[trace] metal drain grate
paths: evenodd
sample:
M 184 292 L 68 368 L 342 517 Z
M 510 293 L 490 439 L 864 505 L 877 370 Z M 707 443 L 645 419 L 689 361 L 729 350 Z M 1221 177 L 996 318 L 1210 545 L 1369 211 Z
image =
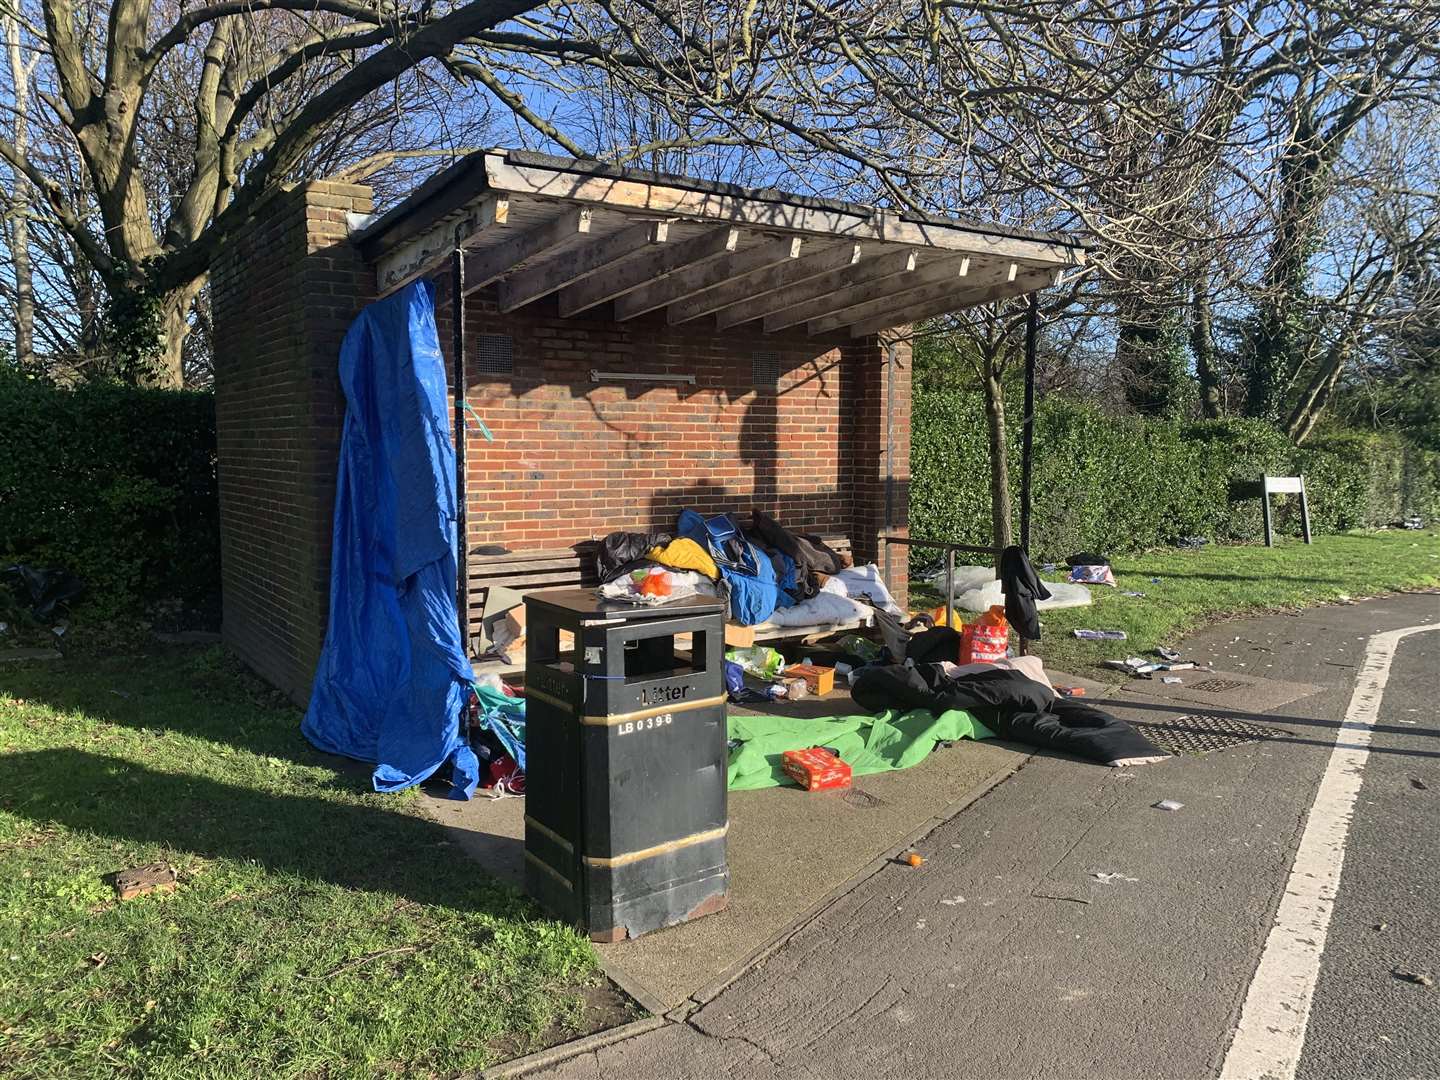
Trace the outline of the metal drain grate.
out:
M 1239 681 L 1215 678 L 1191 685 L 1187 689 L 1210 693 L 1223 693 L 1246 687 L 1247 683 Z
M 1160 748 L 1175 754 L 1200 755 L 1242 744 L 1291 734 L 1281 729 L 1264 727 L 1227 717 L 1210 714 L 1185 714 L 1170 718 L 1152 721 L 1131 721 L 1132 725 Z

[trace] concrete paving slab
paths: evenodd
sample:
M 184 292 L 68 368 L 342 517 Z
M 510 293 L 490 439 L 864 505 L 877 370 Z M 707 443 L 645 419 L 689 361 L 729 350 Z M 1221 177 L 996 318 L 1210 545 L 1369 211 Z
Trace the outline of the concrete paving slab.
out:
M 1163 683 L 1160 671 L 1151 679 L 1139 679 L 1121 684 L 1121 693 L 1166 701 L 1173 700 L 1247 712 L 1266 712 L 1319 692 L 1320 687 L 1313 684 L 1286 681 L 1221 670 L 1202 671 L 1190 670 L 1172 673 L 1182 682 L 1173 684 Z
M 729 801 L 730 830 L 726 847 L 731 876 L 729 906 L 723 912 L 630 941 L 596 946 L 603 963 L 615 981 L 649 1008 L 671 1008 L 732 973 L 808 910 L 918 832 L 929 831 L 972 792 L 1015 770 L 1029 755 L 1027 748 L 996 742 L 963 742 L 939 750 L 913 769 L 861 777 L 849 792 L 806 793 L 790 787 L 731 793 Z M 524 800 L 477 797 L 464 803 L 446 798 L 446 784 L 422 790 L 424 812 L 449 829 L 452 841 L 493 875 L 523 889 Z M 844 689 L 828 695 L 733 712 L 819 718 L 854 714 L 857 710 Z
M 429 817 L 450 829 L 450 840 L 495 877 L 518 888 L 523 888 L 524 846 L 524 798 L 493 799 L 480 792 L 468 802 L 446 798 L 447 785 L 426 785 L 421 791 L 422 808 Z
M 1085 690 L 1084 696 L 1087 700 L 1100 696 L 1107 696 L 1117 688 L 1119 680 L 1104 682 L 1090 677 L 1074 675 L 1066 672 L 1051 669 L 1047 667 L 1045 671 L 1054 687 L 1079 687 Z
M 665 1005 L 675 1006 L 742 963 L 833 890 L 849 882 L 877 858 L 893 852 L 918 830 L 926 831 L 948 816 L 947 809 L 1000 774 L 1008 774 L 1029 757 L 1026 750 L 993 742 L 964 742 L 939 750 L 913 769 L 860 777 L 849 792 L 806 793 L 793 786 L 731 793 L 728 856 L 731 878 L 729 906 L 720 913 L 625 942 L 596 946 L 608 969 L 612 964 Z

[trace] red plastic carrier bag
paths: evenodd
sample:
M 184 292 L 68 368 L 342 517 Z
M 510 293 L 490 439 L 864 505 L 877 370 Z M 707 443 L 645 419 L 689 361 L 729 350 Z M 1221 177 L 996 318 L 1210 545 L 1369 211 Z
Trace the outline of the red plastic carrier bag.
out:
M 974 623 L 963 628 L 959 660 L 961 664 L 978 663 L 991 663 L 1005 658 L 1007 653 L 1009 629 L 1002 605 L 994 605 Z

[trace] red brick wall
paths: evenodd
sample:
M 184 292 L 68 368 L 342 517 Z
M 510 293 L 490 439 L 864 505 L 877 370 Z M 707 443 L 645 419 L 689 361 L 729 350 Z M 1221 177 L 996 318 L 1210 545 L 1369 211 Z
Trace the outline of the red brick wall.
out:
M 513 341 L 513 371 L 508 377 L 473 374 L 467 396 L 497 437 L 494 444 L 469 436 L 469 544 L 502 543 L 513 549 L 560 548 L 619 528 L 670 528 L 678 511 L 689 506 L 707 513 L 767 509 L 791 527 L 851 537 L 858 557 L 886 563 L 879 534 L 904 531 L 908 495 L 909 349 L 899 348 L 892 377 L 881 343 L 667 325 L 661 316 L 615 325 L 601 308 L 591 318 L 559 319 L 546 301 L 506 317 L 484 290 L 470 299 L 471 356 L 479 334 L 507 334 Z M 373 274 L 346 239 L 345 213 L 370 211 L 370 191 L 356 185 L 312 183 L 273 196 L 250 230 L 229 247 L 213 270 L 225 640 L 246 662 L 300 703 L 307 700 L 326 624 L 333 497 L 343 404 L 337 377 L 338 350 L 346 328 L 374 291 Z M 592 383 L 590 369 L 694 374 L 695 385 Z M 755 354 L 778 353 L 779 385 L 756 387 Z M 450 348 L 448 275 L 442 270 L 437 308 L 444 349 Z M 892 587 L 904 596 L 904 558 L 890 565 Z M 885 435 L 887 398 L 894 441 L 888 458 Z
M 909 348 L 899 350 L 893 389 L 885 375 L 885 350 L 873 339 L 860 343 L 740 330 L 722 333 L 699 323 L 671 328 L 661 316 L 614 324 L 600 307 L 588 318 L 561 319 L 545 301 L 520 312 L 502 315 L 485 289 L 468 299 L 471 367 L 468 398 L 495 436 L 493 444 L 472 431 L 468 442 L 467 499 L 470 544 L 500 543 L 511 548 L 560 548 L 618 529 L 672 528 L 677 512 L 688 507 L 708 513 L 765 509 L 793 528 L 850 537 L 865 560 L 882 557 L 876 537 L 885 531 L 885 399 L 892 390 L 894 443 L 890 522 L 903 533 L 908 495 Z M 476 372 L 478 335 L 509 335 L 514 368 L 508 377 Z M 591 370 L 695 375 L 695 384 L 593 383 Z M 778 354 L 779 384 L 757 386 L 754 360 L 764 354 Z M 448 279 L 437 298 L 444 347 L 450 349 Z M 895 559 L 891 571 L 903 577 L 904 559 Z
M 216 341 L 215 375 L 221 527 L 224 638 L 243 660 L 298 702 L 306 702 L 326 627 L 332 506 L 343 404 L 337 376 L 338 348 L 351 319 L 373 292 L 373 275 L 346 240 L 345 212 L 371 210 L 370 189 L 352 185 L 316 182 L 274 195 L 258 212 L 256 224 L 229 247 L 211 273 Z

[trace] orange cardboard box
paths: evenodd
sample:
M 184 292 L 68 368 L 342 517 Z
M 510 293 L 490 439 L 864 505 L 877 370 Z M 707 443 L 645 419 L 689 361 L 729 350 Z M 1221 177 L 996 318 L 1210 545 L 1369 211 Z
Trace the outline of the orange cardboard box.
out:
M 815 665 L 805 665 L 801 664 L 791 666 L 783 670 L 787 677 L 798 677 L 804 679 L 811 694 L 818 696 L 822 696 L 832 691 L 834 687 L 835 672 L 833 668 L 822 667 Z
M 849 788 L 852 781 L 851 766 L 827 749 L 817 747 L 801 750 L 785 751 L 782 756 L 782 768 L 788 776 L 808 791 Z

